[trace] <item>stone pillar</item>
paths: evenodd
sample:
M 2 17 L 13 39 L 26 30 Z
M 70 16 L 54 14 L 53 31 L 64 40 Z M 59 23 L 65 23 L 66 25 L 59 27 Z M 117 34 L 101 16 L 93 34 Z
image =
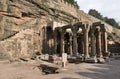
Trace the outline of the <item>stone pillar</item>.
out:
M 57 54 L 57 30 L 54 30 L 54 53 Z
M 102 56 L 101 43 L 101 35 L 100 28 L 97 29 L 96 40 L 96 47 L 97 57 L 104 57 Z
M 78 52 L 81 54 L 85 54 L 83 53 L 84 51 L 84 46 L 83 37 L 83 33 L 81 33 L 80 35 L 79 33 L 78 40 Z
M 108 53 L 108 49 L 107 42 L 107 33 L 105 27 L 105 25 L 103 30 L 102 28 L 103 32 L 103 51 L 104 53 Z
M 72 35 L 70 34 L 69 42 L 70 46 L 69 44 L 70 47 L 69 48 L 71 57 L 73 55 L 72 50 Z
M 105 62 L 103 58 L 102 50 L 101 47 L 102 49 L 101 42 L 101 33 L 100 28 L 97 29 L 96 40 L 96 49 L 98 62 L 102 63 Z
M 73 27 L 72 31 L 73 29 L 73 55 L 77 56 L 78 51 L 77 38 L 77 31 L 75 26 L 71 26 Z
M 84 54 L 84 39 L 82 39 L 82 44 L 81 42 L 82 47 L 81 45 L 82 49 L 82 54 Z
M 96 41 L 94 33 L 94 30 L 92 28 L 91 35 L 91 57 L 94 58 L 96 54 L 96 45 L 95 47 Z
M 46 27 L 47 26 L 43 27 L 43 38 L 42 42 L 43 40 L 42 51 L 44 54 L 47 53 L 48 49 L 47 48 L 47 33 L 46 35 L 47 32 Z
M 83 27 L 84 40 L 84 49 L 85 59 L 90 57 L 89 54 L 88 49 L 89 51 L 88 47 L 89 48 L 88 35 L 89 29 L 89 25 L 88 24 L 84 24 Z
M 65 44 L 64 39 L 64 32 L 61 28 L 61 47 L 60 45 L 61 49 L 61 56 L 63 52 L 64 53 L 65 53 L 64 46 L 65 45 L 64 42 Z
M 94 30 L 96 30 L 94 28 L 93 29 L 91 29 L 91 56 L 90 56 L 90 59 L 89 62 L 91 62 L 91 63 L 96 63 L 97 62 L 97 58 L 96 58 L 96 38 L 95 38 L 95 31 Z M 94 26 L 93 26 L 94 27 Z
M 110 52 L 108 52 L 107 39 L 107 34 L 104 24 L 101 24 L 102 30 L 102 49 L 103 55 L 106 59 L 107 58 L 110 56 Z

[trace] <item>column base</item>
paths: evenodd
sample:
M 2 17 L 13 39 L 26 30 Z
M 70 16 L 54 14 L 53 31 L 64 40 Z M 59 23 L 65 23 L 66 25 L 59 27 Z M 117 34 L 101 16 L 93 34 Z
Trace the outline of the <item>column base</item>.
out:
M 104 52 L 103 55 L 106 59 L 107 56 L 107 58 L 111 56 L 109 55 L 112 53 L 108 52 Z
M 85 61 L 87 63 L 97 63 L 97 61 L 98 63 L 97 58 L 86 58 Z
M 105 63 L 105 62 L 104 58 L 97 58 L 98 63 Z

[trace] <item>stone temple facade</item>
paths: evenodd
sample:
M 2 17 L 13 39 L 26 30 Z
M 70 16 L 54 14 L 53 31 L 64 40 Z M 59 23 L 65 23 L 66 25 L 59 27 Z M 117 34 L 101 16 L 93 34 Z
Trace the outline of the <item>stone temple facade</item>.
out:
M 87 62 L 87 60 L 91 60 L 95 61 L 97 58 L 99 61 L 103 61 L 103 58 L 107 56 L 109 54 L 107 46 L 108 45 L 107 34 L 112 32 L 113 28 L 109 25 L 87 14 L 73 6 L 67 3 L 62 0 L 0 0 L 0 59 L 4 59 L 25 58 L 30 58 L 36 54 L 36 53 L 43 54 L 54 55 L 61 56 L 63 52 L 64 53 L 67 53 L 69 57 L 78 56 L 83 56 L 83 57 Z
M 100 59 L 104 57 L 108 52 L 107 47 L 107 34 L 104 24 L 101 24 L 101 22 L 97 22 L 92 24 L 92 25 L 87 24 L 89 23 L 80 22 L 79 23 L 67 25 L 63 27 L 59 27 L 55 29 L 54 36 L 55 39 L 54 40 L 55 45 L 54 45 L 54 52 L 60 55 L 65 52 L 66 53 L 71 56 L 78 56 L 83 54 L 85 59 L 88 60 L 92 58 L 94 59 L 95 58 L 100 58 Z M 53 48 L 47 47 L 50 49 L 49 52 L 48 50 L 49 54 L 54 54 L 53 51 L 51 51 L 52 48 L 53 50 Z M 50 40 L 48 37 L 48 44 Z M 48 29 L 47 27 L 47 30 L 48 31 L 51 31 L 49 30 Z M 48 45 L 50 45 L 49 43 Z M 46 47 L 48 46 L 44 46 Z M 49 28 L 50 29 L 50 26 Z

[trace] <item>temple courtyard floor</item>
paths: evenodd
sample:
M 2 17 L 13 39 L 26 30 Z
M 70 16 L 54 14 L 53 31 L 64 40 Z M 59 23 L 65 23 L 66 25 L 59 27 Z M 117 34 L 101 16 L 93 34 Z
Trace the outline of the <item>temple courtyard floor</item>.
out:
M 22 62 L 22 63 L 15 62 L 11 63 L 7 61 L 0 61 L 0 79 L 120 79 L 120 60 L 112 60 L 112 61 L 104 63 L 105 64 L 95 64 L 85 63 L 73 64 L 69 64 L 64 68 L 61 67 L 59 70 L 59 73 L 53 74 L 43 75 L 41 72 L 36 66 L 40 65 L 39 64 L 38 62 L 36 63 L 37 62 L 26 63 Z

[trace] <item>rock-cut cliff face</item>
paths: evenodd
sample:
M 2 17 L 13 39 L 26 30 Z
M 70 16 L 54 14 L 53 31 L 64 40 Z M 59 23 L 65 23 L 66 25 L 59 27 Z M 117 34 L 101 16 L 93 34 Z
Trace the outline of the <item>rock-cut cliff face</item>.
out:
M 36 52 L 43 52 L 44 50 L 45 32 L 46 34 L 45 29 L 47 25 L 48 27 L 50 23 L 54 21 L 56 21 L 64 24 L 69 23 L 72 19 L 76 19 L 77 17 L 77 8 L 64 2 L 64 0 L 0 0 L 0 59 L 9 58 L 9 59 L 16 58 L 26 57 L 30 57 Z M 53 36 L 49 37 L 52 38 L 52 37 Z M 52 36 L 52 33 L 51 34 Z
M 43 39 L 41 38 L 43 34 L 43 26 L 47 26 L 47 21 L 49 21 L 49 17 L 47 11 L 46 11 L 40 6 L 32 2 L 32 0 L 0 0 L 0 59 L 8 58 L 12 59 L 11 58 L 30 57 L 31 57 L 34 52 L 41 51 L 40 44 L 41 46 L 41 42 Z M 48 16 L 48 18 L 47 18 L 43 16 Z
M 44 48 L 49 48 L 44 45 L 48 43 L 45 41 L 46 37 L 46 31 L 45 29 L 46 27 L 51 25 L 51 23 L 57 25 L 53 27 L 61 26 L 67 24 L 68 24 L 74 19 L 80 21 L 88 21 L 91 23 L 98 21 L 101 21 L 97 19 L 90 16 L 79 10 L 75 7 L 65 2 L 63 1 L 65 0 L 0 0 L 0 59 L 8 59 L 25 57 L 32 57 L 33 54 L 37 52 L 41 52 L 39 53 L 46 52 L 47 54 L 47 50 L 44 50 Z M 54 46 L 54 42 L 52 38 L 54 38 L 54 33 L 53 28 L 51 31 L 47 33 L 47 37 L 49 38 L 49 44 L 50 46 Z M 49 51 L 54 50 L 52 49 L 48 49 Z M 52 22 L 55 21 L 54 23 Z M 55 47 L 50 47 L 53 48 Z

